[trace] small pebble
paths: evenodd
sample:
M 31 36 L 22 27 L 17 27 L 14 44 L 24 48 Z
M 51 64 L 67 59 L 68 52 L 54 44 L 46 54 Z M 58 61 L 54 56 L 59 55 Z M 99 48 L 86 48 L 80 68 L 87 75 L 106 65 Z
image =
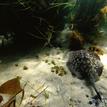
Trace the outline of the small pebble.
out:
M 24 65 L 23 70 L 27 70 L 28 68 L 29 67 L 25 66 Z
M 51 72 L 55 72 L 54 68 L 53 70 L 52 68 Z
M 62 73 L 57 74 L 60 76 L 61 76 L 65 75 Z
M 51 63 L 54 65 L 56 65 L 54 61 L 52 59 Z
M 59 72 L 57 68 L 55 72 L 57 75 Z
M 16 68 L 18 65 L 19 64 L 15 64 Z
M 45 60 L 45 63 L 48 63 L 48 60 Z
M 68 100 L 73 101 L 73 99 L 71 98 Z
M 89 101 L 89 104 L 92 105 L 92 101 Z
M 89 96 L 90 95 L 86 95 L 87 99 Z

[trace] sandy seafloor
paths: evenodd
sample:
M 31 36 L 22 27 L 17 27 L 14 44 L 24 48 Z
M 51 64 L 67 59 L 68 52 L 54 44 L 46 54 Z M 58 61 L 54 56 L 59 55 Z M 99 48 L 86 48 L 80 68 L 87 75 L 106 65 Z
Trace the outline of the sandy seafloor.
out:
M 21 107 L 95 107 L 95 105 L 93 104 L 89 104 L 89 101 L 93 99 L 91 97 L 95 95 L 94 91 L 88 87 L 86 85 L 84 81 L 72 76 L 69 70 L 67 69 L 66 65 L 67 57 L 68 59 L 66 50 L 64 51 L 60 50 L 60 48 L 54 48 L 48 49 L 48 48 L 41 51 L 43 52 L 38 53 L 36 49 L 34 49 L 30 52 L 29 52 L 22 56 L 18 55 L 19 54 L 3 57 L 1 58 L 0 65 L 0 85 L 9 80 L 18 76 L 22 77 L 21 80 L 22 88 L 25 83 L 26 85 L 24 89 L 25 91 L 25 95 L 21 105 Z M 105 99 L 107 98 L 107 54 L 106 39 L 103 43 L 102 47 L 104 50 L 104 54 L 105 55 L 101 56 L 101 60 L 104 65 L 104 71 L 100 79 L 97 83 L 97 87 L 100 91 Z M 58 66 L 63 66 L 66 72 L 66 74 L 62 76 L 60 76 L 54 72 L 51 72 L 51 68 L 55 66 L 54 63 Z M 107 105 L 104 105 L 104 103 L 102 103 L 97 107 L 107 107 Z M 23 68 L 25 66 L 29 69 L 24 70 Z M 35 98 L 31 97 L 32 95 L 37 97 Z M 17 102 L 20 98 L 20 95 L 17 99 Z

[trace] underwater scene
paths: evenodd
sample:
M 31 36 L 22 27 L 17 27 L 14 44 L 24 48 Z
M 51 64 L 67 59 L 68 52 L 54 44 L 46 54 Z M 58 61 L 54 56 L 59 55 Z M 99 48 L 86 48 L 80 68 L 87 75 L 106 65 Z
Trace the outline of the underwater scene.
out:
M 107 0 L 4 0 L 0 0 L 0 107 L 107 107 Z

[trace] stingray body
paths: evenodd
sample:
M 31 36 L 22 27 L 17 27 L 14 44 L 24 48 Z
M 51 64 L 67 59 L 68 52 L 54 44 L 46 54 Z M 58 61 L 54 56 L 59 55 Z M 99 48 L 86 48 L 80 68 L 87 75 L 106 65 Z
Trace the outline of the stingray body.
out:
M 67 64 L 68 67 L 71 73 L 80 79 L 83 79 L 91 85 L 95 90 L 100 100 L 101 100 L 101 97 L 95 86 L 95 82 L 98 81 L 102 73 L 103 69 L 103 65 L 100 60 L 100 58 L 96 53 L 85 50 L 79 50 L 75 51 L 71 51 L 69 54 L 69 58 Z

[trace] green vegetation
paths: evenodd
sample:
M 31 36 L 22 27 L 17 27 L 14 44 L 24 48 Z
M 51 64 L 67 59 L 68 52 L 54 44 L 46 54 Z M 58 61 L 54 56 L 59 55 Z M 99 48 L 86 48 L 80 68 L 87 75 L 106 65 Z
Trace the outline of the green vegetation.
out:
M 16 34 L 14 36 L 14 40 L 17 42 L 21 41 L 23 42 L 26 38 L 28 42 L 30 40 L 34 41 L 39 39 L 39 40 L 44 42 L 44 46 L 50 45 L 51 46 L 52 46 L 51 41 L 55 40 L 59 35 L 59 31 L 60 32 L 63 30 L 66 23 L 73 25 L 73 30 L 75 30 L 81 33 L 86 36 L 89 35 L 96 35 L 96 31 L 98 34 L 98 30 L 102 20 L 103 20 L 103 14 L 100 13 L 100 9 L 104 6 L 106 1 L 104 0 L 14 0 L 16 1 L 11 0 L 7 0 L 5 1 L 1 1 L 0 4 L 0 17 L 0 34 L 12 33 Z
M 103 19 L 103 15 L 100 11 L 102 7 L 103 8 L 105 4 L 106 0 L 78 0 L 77 7 L 77 8 L 74 19 L 73 18 L 74 29 L 76 29 L 80 32 L 86 35 L 89 35 L 87 34 L 91 35 L 96 34 L 96 31 L 98 34 L 98 29 L 101 24 L 101 23 Z

